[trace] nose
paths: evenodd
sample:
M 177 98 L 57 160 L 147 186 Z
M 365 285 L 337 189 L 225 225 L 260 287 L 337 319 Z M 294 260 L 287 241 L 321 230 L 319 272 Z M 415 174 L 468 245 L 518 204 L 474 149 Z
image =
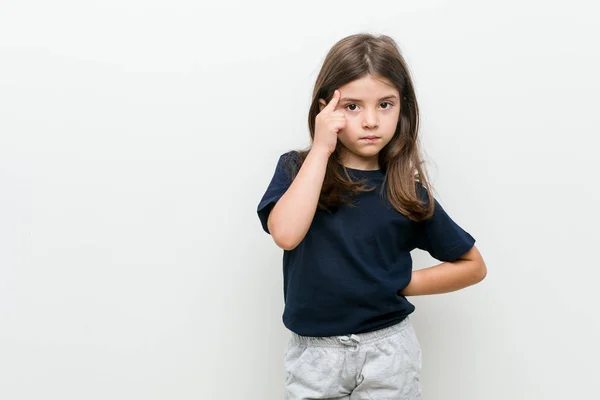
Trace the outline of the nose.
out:
M 363 128 L 376 128 L 378 125 L 377 116 L 377 112 L 371 111 L 366 111 L 364 114 L 363 124 Z

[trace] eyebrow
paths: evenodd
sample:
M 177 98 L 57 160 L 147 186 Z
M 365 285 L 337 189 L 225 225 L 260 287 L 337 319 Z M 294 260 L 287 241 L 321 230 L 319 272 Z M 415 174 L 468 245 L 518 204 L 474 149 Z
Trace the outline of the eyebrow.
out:
M 339 100 L 340 102 L 345 101 L 350 101 L 360 103 L 362 103 L 362 100 L 359 99 L 349 98 L 346 97 Z M 390 95 L 383 97 L 378 100 L 379 101 L 391 99 L 397 100 L 397 96 L 393 95 Z

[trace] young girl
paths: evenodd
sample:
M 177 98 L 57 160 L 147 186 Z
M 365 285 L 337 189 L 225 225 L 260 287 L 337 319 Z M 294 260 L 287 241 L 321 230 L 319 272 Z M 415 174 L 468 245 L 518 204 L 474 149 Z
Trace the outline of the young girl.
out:
M 329 51 L 316 81 L 308 119 L 311 143 L 308 150 L 287 152 L 280 157 L 273 177 L 258 207 L 258 214 L 263 228 L 283 250 L 284 300 L 283 324 L 292 332 L 284 362 L 286 372 L 285 389 L 286 399 L 420 399 L 421 349 L 409 316 L 415 309 L 406 297 L 454 291 L 474 284 L 486 277 L 486 267 L 472 236 L 451 219 L 434 196 L 422 164 L 418 142 L 418 107 L 408 68 L 393 39 L 385 35 L 357 34 L 342 39 Z M 423 249 L 443 263 L 412 272 L 411 249 Z

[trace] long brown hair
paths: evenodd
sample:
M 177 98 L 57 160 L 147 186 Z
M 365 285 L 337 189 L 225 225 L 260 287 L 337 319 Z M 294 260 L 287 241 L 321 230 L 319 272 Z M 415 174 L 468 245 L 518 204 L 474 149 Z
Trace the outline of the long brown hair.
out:
M 385 184 L 387 197 L 394 208 L 412 220 L 419 221 L 433 216 L 434 201 L 424 201 L 417 188 L 419 182 L 428 193 L 429 200 L 433 198 L 432 191 L 420 154 L 420 146 L 418 138 L 419 118 L 418 106 L 409 69 L 394 40 L 386 35 L 377 36 L 366 33 L 360 33 L 343 38 L 334 45 L 327 54 L 315 83 L 308 119 L 311 141 L 309 149 L 298 151 L 298 163 L 292 172 L 292 176 L 296 174 L 311 148 L 315 133 L 315 118 L 320 111 L 318 98 L 326 99 L 327 104 L 332 99 L 334 92 L 338 87 L 369 74 L 386 78 L 394 84 L 400 95 L 400 113 L 398 123 L 392 139 L 378 154 L 380 168 L 385 172 Z M 320 209 L 331 211 L 342 203 L 352 205 L 351 197 L 357 193 L 372 190 L 364 186 L 364 181 L 352 181 L 341 161 L 340 143 L 329 159 L 318 205 Z

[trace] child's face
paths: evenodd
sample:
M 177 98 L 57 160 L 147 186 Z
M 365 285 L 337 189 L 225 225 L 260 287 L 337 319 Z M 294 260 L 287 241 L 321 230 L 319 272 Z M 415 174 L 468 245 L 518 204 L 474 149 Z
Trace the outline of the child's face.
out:
M 335 109 L 343 111 L 346 117 L 346 123 L 343 129 L 339 131 L 338 137 L 342 145 L 351 153 L 351 157 L 367 160 L 372 159 L 392 139 L 398 122 L 400 111 L 400 100 L 398 90 L 387 79 L 370 75 L 366 76 L 348 83 L 338 88 L 340 92 L 340 99 Z M 321 99 L 320 104 L 321 111 L 326 104 Z

